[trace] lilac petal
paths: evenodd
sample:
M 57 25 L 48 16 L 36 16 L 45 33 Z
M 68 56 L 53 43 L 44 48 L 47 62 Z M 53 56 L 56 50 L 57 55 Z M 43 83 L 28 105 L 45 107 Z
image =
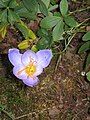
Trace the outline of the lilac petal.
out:
M 20 54 L 18 49 L 14 48 L 13 49 L 9 49 L 8 56 L 9 59 L 12 64 L 12 65 L 16 66 L 20 64 L 21 64 L 21 58 L 22 54 Z
M 27 79 L 27 74 L 25 72 L 25 67 L 21 64 L 19 65 L 14 67 L 13 69 L 13 73 L 17 78 L 22 79 Z
M 33 77 L 35 78 L 28 77 L 28 78 L 23 80 L 23 82 L 27 85 L 32 87 L 38 84 L 39 80 L 38 77 Z
M 36 54 L 32 51 L 31 50 L 27 50 L 26 53 L 25 51 L 21 58 L 23 64 L 26 66 L 30 64 L 30 62 L 34 62 L 35 61 L 36 63 L 37 58 Z
M 52 51 L 48 49 L 44 50 L 41 50 L 36 53 L 36 54 L 38 58 L 38 64 L 42 66 L 44 68 L 48 66 L 49 65 L 52 58 Z
M 43 71 L 43 67 L 39 65 L 36 66 L 36 71 L 33 76 L 37 76 L 41 74 Z

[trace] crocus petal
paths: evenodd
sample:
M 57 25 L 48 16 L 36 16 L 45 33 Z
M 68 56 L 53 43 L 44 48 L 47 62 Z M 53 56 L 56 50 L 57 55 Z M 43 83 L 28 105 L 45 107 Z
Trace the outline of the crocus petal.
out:
M 42 66 L 44 68 L 48 66 L 49 65 L 52 58 L 52 51 L 48 49 L 46 50 L 41 50 L 36 53 L 36 54 L 38 58 L 38 64 Z
M 27 52 L 24 52 L 21 58 L 22 63 L 26 66 L 29 65 L 31 61 L 36 61 L 37 60 L 37 56 L 36 55 L 33 51 L 29 50 L 25 51 Z
M 9 59 L 12 64 L 12 65 L 16 66 L 20 64 L 21 64 L 21 58 L 22 54 L 20 54 L 18 49 L 14 48 L 13 49 L 9 49 L 8 56 Z
M 37 76 L 41 74 L 43 71 L 43 67 L 39 65 L 37 65 L 36 68 L 36 70 L 34 74 L 33 75 L 33 76 Z
M 27 85 L 32 87 L 38 84 L 39 80 L 38 77 L 33 78 L 29 77 L 28 78 L 23 80 L 23 82 Z
M 27 74 L 25 72 L 25 67 L 21 64 L 19 65 L 14 67 L 13 69 L 13 73 L 17 78 L 22 79 L 27 79 Z

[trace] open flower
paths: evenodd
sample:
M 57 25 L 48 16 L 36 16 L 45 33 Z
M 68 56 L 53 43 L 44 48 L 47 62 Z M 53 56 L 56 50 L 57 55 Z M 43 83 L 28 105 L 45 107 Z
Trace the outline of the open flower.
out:
M 52 54 L 51 50 L 47 49 L 43 50 L 41 50 L 36 53 L 30 50 L 28 50 L 22 54 L 20 53 L 18 49 L 14 48 L 13 49 L 9 49 L 8 57 L 10 61 L 14 67 L 13 69 L 13 73 L 16 77 L 20 79 L 27 85 L 32 87 L 38 84 L 39 80 L 37 76 L 41 74 L 43 72 L 43 68 L 47 67 L 49 64 L 52 58 Z

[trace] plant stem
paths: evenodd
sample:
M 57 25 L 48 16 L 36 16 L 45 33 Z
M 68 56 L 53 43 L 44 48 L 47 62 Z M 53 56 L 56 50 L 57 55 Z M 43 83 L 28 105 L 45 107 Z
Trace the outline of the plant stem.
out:
M 90 9 L 90 5 L 89 7 L 77 10 L 74 11 L 69 13 L 69 15 L 73 14 L 77 12 L 80 12 Z
M 7 116 L 13 120 L 14 120 L 16 119 L 12 116 L 10 116 L 12 115 L 5 110 L 3 109 L 0 110 L 7 115 Z
M 67 49 L 67 48 L 72 40 L 76 34 L 75 32 L 73 35 L 69 37 L 68 42 L 65 47 L 65 49 L 61 52 L 64 53 Z

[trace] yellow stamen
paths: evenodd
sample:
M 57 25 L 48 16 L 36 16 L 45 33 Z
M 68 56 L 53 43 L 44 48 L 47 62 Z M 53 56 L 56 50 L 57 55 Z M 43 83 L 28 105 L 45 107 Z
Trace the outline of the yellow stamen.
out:
M 29 78 L 29 76 L 32 77 L 36 70 L 36 66 L 34 65 L 35 61 L 31 60 L 33 61 L 30 61 L 30 64 L 24 68 L 18 71 L 17 75 L 20 75 L 24 70 L 27 75 Z
M 36 70 L 36 66 L 32 64 L 30 64 L 30 65 L 26 67 L 25 71 L 27 74 L 27 75 L 31 77 L 32 75 L 33 77 L 33 73 L 34 74 Z

